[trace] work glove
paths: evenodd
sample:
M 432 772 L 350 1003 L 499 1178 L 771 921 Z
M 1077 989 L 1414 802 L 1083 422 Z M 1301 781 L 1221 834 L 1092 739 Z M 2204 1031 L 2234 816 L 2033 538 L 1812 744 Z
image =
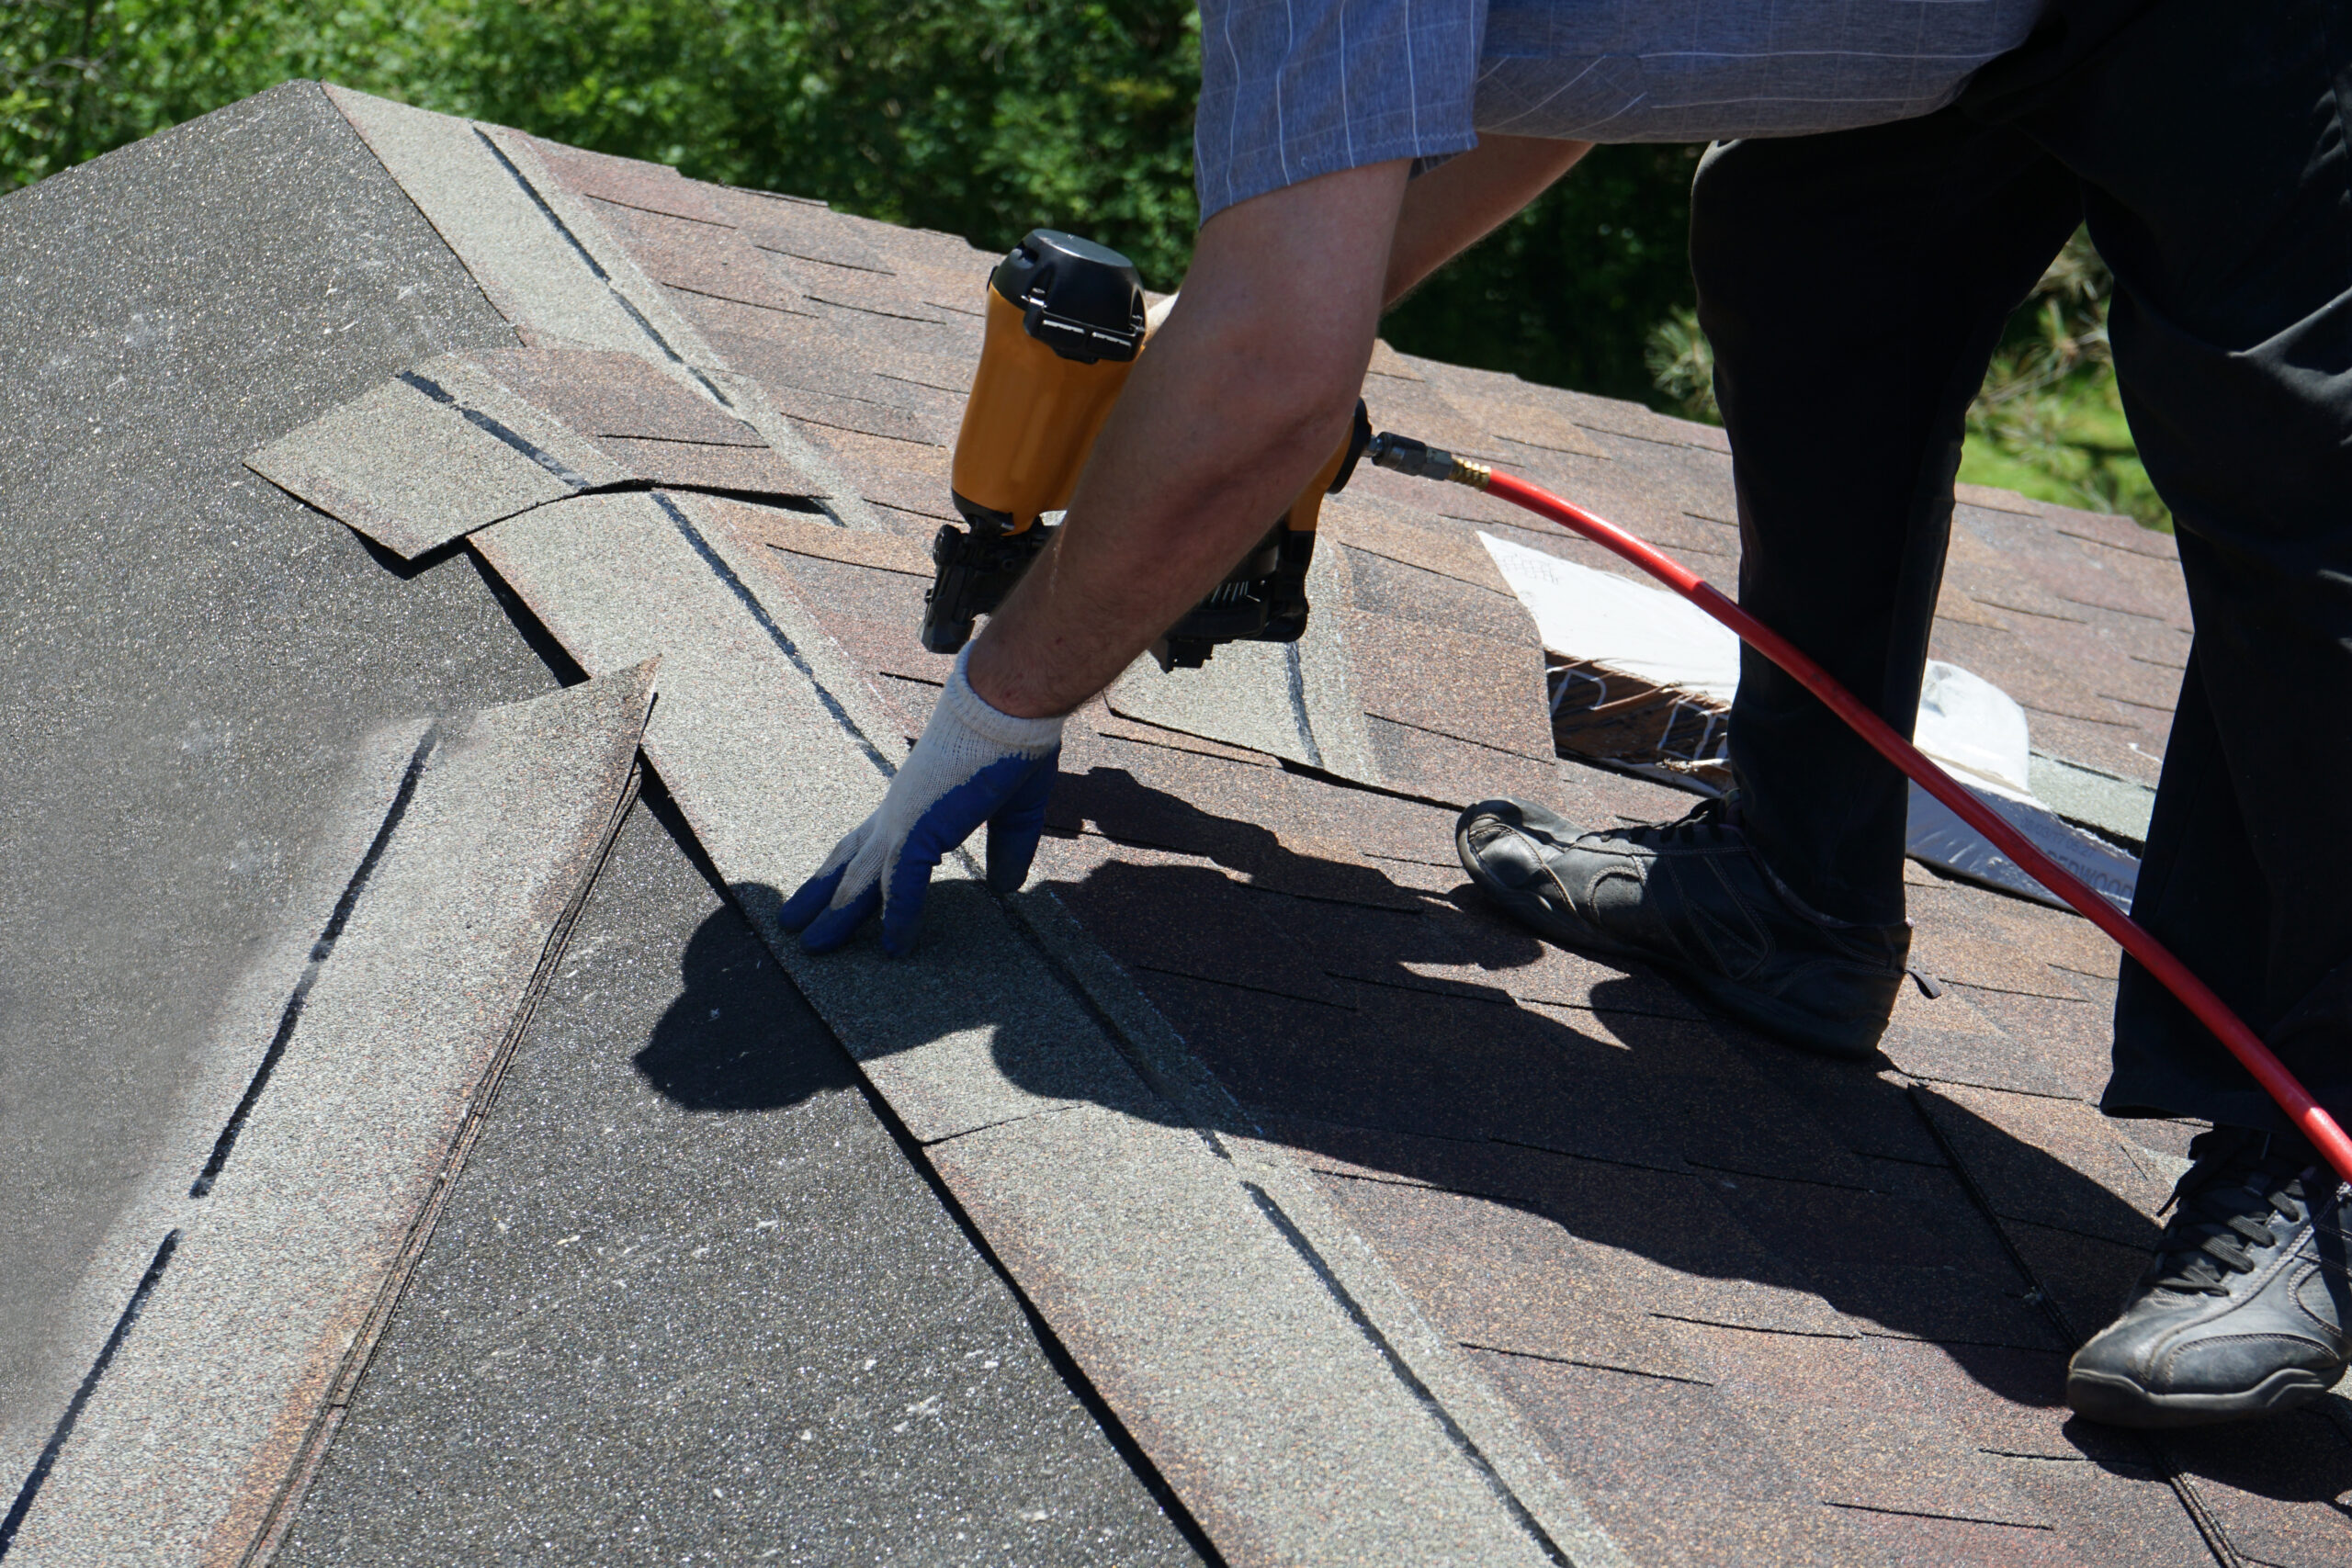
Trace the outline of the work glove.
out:
M 1055 781 L 1063 719 L 1023 719 L 1001 713 L 979 697 L 967 680 L 969 644 L 959 655 L 931 719 L 875 813 L 839 842 L 820 869 L 783 907 L 780 923 L 814 954 L 842 947 L 878 907 L 882 913 L 882 946 L 900 957 L 913 947 L 931 874 L 944 854 L 958 845 L 986 821 L 988 885 L 1001 893 L 1016 890 L 1026 876 L 1041 835 L 1047 799 Z

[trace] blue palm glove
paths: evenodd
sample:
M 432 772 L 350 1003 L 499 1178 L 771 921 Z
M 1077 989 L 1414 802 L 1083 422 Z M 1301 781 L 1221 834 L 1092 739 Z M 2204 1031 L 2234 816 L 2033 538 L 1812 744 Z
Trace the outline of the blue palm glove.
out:
M 1002 714 L 979 698 L 966 678 L 969 645 L 957 660 L 929 724 L 896 776 L 880 807 L 837 844 L 818 872 L 783 906 L 781 922 L 812 953 L 843 946 L 877 907 L 882 911 L 882 946 L 894 956 L 903 956 L 913 945 L 931 874 L 941 858 L 986 821 L 988 881 L 999 892 L 1015 891 L 1025 878 L 1040 839 L 1048 795 L 1055 782 L 1063 719 L 1022 719 Z

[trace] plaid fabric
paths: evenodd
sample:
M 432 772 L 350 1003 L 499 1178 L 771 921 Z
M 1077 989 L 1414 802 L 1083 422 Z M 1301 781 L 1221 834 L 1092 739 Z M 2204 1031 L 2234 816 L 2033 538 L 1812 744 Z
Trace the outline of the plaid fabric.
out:
M 1202 0 L 1203 89 L 1195 132 L 1196 179 L 1202 219 L 1248 197 L 1334 171 L 1401 158 L 1435 162 L 1475 147 L 1478 131 L 1602 141 L 1693 141 L 1846 130 L 1927 114 L 1950 104 L 1979 65 L 2024 40 L 2047 0 Z

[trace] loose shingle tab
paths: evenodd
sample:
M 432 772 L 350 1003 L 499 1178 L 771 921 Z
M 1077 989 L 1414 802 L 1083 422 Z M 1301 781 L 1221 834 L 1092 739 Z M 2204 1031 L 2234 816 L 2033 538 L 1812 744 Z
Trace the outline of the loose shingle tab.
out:
M 405 379 L 390 382 L 253 454 L 248 466 L 283 489 L 376 539 L 403 558 L 413 558 L 492 522 L 584 488 L 455 410 Z

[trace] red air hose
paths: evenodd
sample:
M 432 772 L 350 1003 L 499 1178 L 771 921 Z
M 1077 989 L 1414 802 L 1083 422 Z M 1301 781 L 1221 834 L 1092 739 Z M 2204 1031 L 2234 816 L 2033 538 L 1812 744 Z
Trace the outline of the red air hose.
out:
M 2261 1040 L 2211 990 L 2149 933 L 2060 866 L 1856 698 L 1806 655 L 1675 560 L 1612 525 L 1530 483 L 1404 438 L 1383 434 L 1367 453 L 1384 468 L 1462 482 L 1554 521 L 1622 557 L 1701 608 L 1807 688 L 1888 761 L 1984 836 L 2029 875 L 2102 930 L 2155 976 L 2221 1040 L 2346 1181 L 2352 1181 L 2352 1140 Z

